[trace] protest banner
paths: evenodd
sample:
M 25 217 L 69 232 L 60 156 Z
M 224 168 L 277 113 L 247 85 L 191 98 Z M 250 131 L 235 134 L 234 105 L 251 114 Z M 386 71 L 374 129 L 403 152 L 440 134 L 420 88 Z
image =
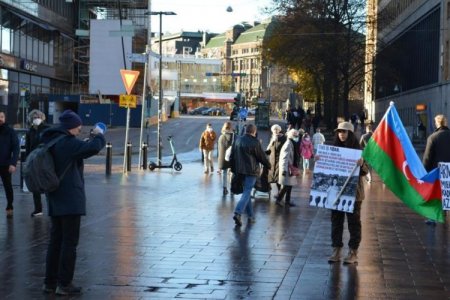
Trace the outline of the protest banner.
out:
M 443 210 L 450 210 L 450 163 L 439 163 L 439 176 L 441 185 L 442 199 L 442 206 Z
M 361 156 L 361 150 L 338 147 L 327 145 L 319 145 L 316 154 L 319 158 L 315 163 L 309 201 L 310 206 L 320 207 L 347 212 L 353 212 L 354 205 L 359 177 L 359 167 L 356 163 Z

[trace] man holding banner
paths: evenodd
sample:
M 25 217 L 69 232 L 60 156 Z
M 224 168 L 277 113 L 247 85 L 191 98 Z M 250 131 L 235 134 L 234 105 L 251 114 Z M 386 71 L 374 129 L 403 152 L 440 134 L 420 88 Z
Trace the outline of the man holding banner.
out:
M 423 157 L 423 163 L 427 173 L 438 167 L 438 162 L 450 162 L 450 130 L 448 126 L 447 118 L 443 114 L 439 114 L 434 117 L 436 130 L 435 132 L 428 137 L 426 146 L 425 151 Z M 436 225 L 435 221 L 431 219 L 426 220 L 426 224 L 431 225 Z

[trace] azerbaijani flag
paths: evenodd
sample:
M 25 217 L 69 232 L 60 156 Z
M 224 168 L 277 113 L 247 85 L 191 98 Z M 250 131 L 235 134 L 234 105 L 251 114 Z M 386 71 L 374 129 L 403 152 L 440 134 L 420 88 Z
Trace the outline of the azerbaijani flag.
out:
M 437 168 L 429 173 L 427 173 L 412 144 L 402 123 L 396 110 L 393 101 L 372 136 L 364 150 L 362 156 L 372 167 L 378 174 L 386 186 L 401 200 L 409 207 L 416 212 L 425 217 L 440 222 L 444 222 L 443 212 L 441 198 L 441 190 L 439 178 L 439 173 Z

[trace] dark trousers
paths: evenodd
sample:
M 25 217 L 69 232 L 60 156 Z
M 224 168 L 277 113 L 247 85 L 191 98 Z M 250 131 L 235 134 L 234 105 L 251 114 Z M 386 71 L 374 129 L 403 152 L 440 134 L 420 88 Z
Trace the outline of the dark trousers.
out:
M 286 203 L 290 203 L 291 194 L 292 188 L 292 186 L 290 186 L 282 185 L 281 189 L 277 198 L 277 201 L 282 201 L 282 200 L 285 195 L 285 201 Z
M 46 265 L 45 284 L 52 286 L 58 285 L 67 286 L 72 282 L 75 269 L 76 255 L 76 251 L 79 239 L 80 224 L 81 216 L 79 215 L 75 215 L 71 216 L 67 216 L 51 217 L 51 226 L 50 239 L 47 252 L 46 261 Z
M 349 249 L 358 250 L 361 239 L 361 217 L 360 219 L 361 201 L 355 202 L 353 214 L 335 210 L 332 210 L 331 215 L 332 228 L 331 233 L 332 243 L 332 247 L 343 247 L 343 240 L 342 242 L 344 225 L 345 216 L 347 216 L 348 229 L 350 234 L 350 239 L 348 243 Z
M 42 212 L 42 208 L 41 195 L 40 193 L 33 193 L 34 209 L 35 212 Z
M 0 174 L 5 192 L 7 200 L 7 205 L 6 209 L 13 209 L 13 203 L 14 197 L 12 183 L 12 175 L 9 171 L 9 166 L 0 166 Z

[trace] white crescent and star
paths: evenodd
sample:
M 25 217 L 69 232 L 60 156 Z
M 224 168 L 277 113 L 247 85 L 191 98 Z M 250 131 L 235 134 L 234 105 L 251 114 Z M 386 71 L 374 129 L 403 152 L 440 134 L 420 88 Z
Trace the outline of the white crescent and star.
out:
M 408 165 L 408 162 L 405 160 L 402 165 L 402 170 L 405 177 L 409 182 L 410 180 L 410 179 L 407 174 L 406 169 Z M 419 179 L 416 179 L 417 183 L 422 184 L 425 182 Z

